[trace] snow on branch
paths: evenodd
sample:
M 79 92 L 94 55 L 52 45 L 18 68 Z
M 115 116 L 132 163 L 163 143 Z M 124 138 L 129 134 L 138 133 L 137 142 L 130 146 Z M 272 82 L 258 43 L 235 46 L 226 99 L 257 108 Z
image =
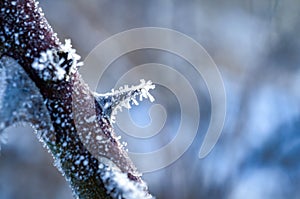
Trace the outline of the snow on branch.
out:
M 98 165 L 101 169 L 101 174 L 100 174 L 102 179 L 105 183 L 105 187 L 107 191 L 107 194 L 114 198 L 122 198 L 139 199 L 143 198 L 144 199 L 150 199 L 154 198 L 151 195 L 144 191 L 147 188 L 145 183 L 138 183 L 130 180 L 125 174 L 117 170 L 115 170 L 106 166 L 102 164 Z
M 116 198 L 132 199 L 137 198 L 152 198 L 140 176 L 114 131 L 111 120 L 121 107 L 130 107 L 132 103 L 137 104 L 136 96 L 140 95 L 140 100 L 147 98 L 151 101 L 155 100 L 148 91 L 155 87 L 151 82 L 142 80 L 140 85 L 131 87 L 126 86 L 110 93 L 102 95 L 93 93 L 84 82 L 77 70 L 82 64 L 80 57 L 72 47 L 70 41 L 66 40 L 65 44 L 61 44 L 45 18 L 37 2 L 33 0 L 1 0 L 0 6 L 0 132 L 17 122 L 23 122 L 30 123 L 38 133 L 38 137 L 44 144 L 52 155 L 56 166 L 69 183 L 76 198 L 85 199 Z

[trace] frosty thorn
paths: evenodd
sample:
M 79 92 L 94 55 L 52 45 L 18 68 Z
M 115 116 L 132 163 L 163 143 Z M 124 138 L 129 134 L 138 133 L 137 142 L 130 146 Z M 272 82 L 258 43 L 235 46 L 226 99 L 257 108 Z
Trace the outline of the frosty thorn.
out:
M 139 101 L 141 101 L 145 98 L 150 100 L 152 102 L 155 100 L 153 96 L 148 91 L 155 88 L 155 86 L 151 81 L 147 81 L 147 82 L 143 79 L 141 79 L 139 85 L 128 87 L 130 86 L 126 85 L 123 87 L 121 87 L 117 90 L 113 90 L 109 93 L 103 94 L 94 93 L 94 95 L 98 103 L 101 107 L 103 112 L 107 117 L 111 119 L 111 122 L 115 123 L 115 117 L 118 111 L 122 111 L 123 106 L 124 108 L 130 109 L 132 104 L 137 105 L 138 105 L 138 101 L 135 97 L 139 96 Z

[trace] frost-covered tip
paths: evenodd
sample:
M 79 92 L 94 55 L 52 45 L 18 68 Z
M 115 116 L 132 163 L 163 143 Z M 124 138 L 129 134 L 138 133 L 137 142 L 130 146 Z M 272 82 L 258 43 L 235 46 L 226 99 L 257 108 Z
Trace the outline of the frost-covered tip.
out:
M 132 104 L 137 105 L 139 104 L 137 99 L 136 99 L 139 95 L 139 101 L 142 101 L 145 97 L 145 99 L 149 99 L 152 103 L 155 100 L 153 96 L 151 95 L 149 91 L 155 88 L 155 85 L 150 81 L 146 81 L 142 78 L 139 85 L 128 87 L 130 86 L 126 85 L 123 87 L 121 87 L 117 90 L 112 89 L 110 93 L 102 94 L 94 93 L 95 97 L 97 100 L 98 104 L 102 107 L 103 113 L 103 114 L 108 116 L 111 120 L 111 122 L 115 123 L 115 117 L 118 111 L 122 111 L 123 106 L 124 108 L 130 109 Z
M 34 69 L 38 71 L 38 73 L 39 77 L 45 81 L 59 81 L 64 79 L 69 80 L 70 76 L 76 72 L 78 68 L 79 67 L 83 65 L 83 63 L 79 61 L 81 57 L 77 54 L 75 49 L 72 48 L 71 42 L 69 39 L 65 40 L 65 44 L 62 44 L 59 49 L 49 49 L 40 53 L 40 57 L 34 59 L 32 66 Z

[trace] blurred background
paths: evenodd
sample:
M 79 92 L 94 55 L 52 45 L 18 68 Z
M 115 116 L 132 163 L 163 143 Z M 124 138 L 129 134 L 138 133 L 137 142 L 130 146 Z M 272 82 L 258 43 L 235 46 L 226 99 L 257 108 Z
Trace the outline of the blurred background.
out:
M 62 41 L 66 38 L 71 38 L 74 46 L 83 59 L 102 41 L 115 34 L 129 29 L 150 26 L 174 29 L 191 37 L 203 46 L 217 65 L 223 78 L 227 97 L 227 106 L 226 119 L 220 139 L 210 154 L 204 159 L 198 159 L 199 150 L 208 127 L 211 114 L 211 105 L 208 91 L 203 80 L 185 60 L 173 54 L 156 50 L 138 50 L 125 55 L 113 62 L 99 82 L 98 91 L 105 92 L 110 90 L 124 73 L 138 65 L 153 62 L 166 64 L 183 74 L 192 86 L 197 96 L 201 117 L 197 134 L 191 146 L 177 161 L 163 169 L 143 174 L 143 178 L 148 184 L 151 193 L 158 198 L 189 199 L 210 198 L 223 199 L 264 199 L 299 198 L 300 174 L 300 161 L 298 161 L 300 150 L 300 94 L 299 90 L 300 80 L 300 41 L 299 37 L 300 27 L 300 2 L 293 0 L 268 0 L 256 1 L 250 0 L 240 1 L 234 0 L 224 1 L 186 0 L 145 1 L 75 0 L 41 0 L 40 4 L 49 22 Z M 1 145 L 0 168 L 0 199 L 32 199 L 36 198 L 51 199 L 72 199 L 72 193 L 64 179 L 53 165 L 52 157 L 37 139 L 31 128 L 18 126 L 7 129 L 8 144 Z M 181 113 L 177 97 L 167 88 L 158 85 L 156 90 L 152 92 L 158 104 L 163 106 L 167 116 L 166 122 L 158 134 L 149 139 L 139 139 L 128 135 L 116 126 L 116 133 L 122 136 L 122 140 L 128 142 L 128 151 L 139 152 L 149 152 L 160 148 L 168 143 L 175 137 L 180 120 Z M 132 108 L 130 112 L 134 124 L 146 128 L 151 121 L 148 114 L 150 102 L 143 102 L 140 106 Z M 143 74 L 137 74 L 137 79 L 143 79 Z M 181 86 L 175 79 L 174 84 Z M 190 129 L 186 129 L 187 137 Z

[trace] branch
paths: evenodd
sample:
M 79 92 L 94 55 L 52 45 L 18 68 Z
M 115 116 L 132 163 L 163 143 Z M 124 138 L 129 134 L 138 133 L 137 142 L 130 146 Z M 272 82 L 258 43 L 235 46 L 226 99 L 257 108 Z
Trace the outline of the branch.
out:
M 69 182 L 75 196 L 82 199 L 113 198 L 152 198 L 135 167 L 132 163 L 123 147 L 115 135 L 112 126 L 112 112 L 107 110 L 114 110 L 120 104 L 128 103 L 135 100 L 136 95 L 152 98 L 148 91 L 155 87 L 148 82 L 145 86 L 135 87 L 109 95 L 101 95 L 91 92 L 78 73 L 78 67 L 82 65 L 80 58 L 67 40 L 65 44 L 60 43 L 57 37 L 44 17 L 42 11 L 34 0 L 20 0 L 16 1 L 2 0 L 0 4 L 0 54 L 1 58 L 0 63 L 0 131 L 17 122 L 28 122 L 37 130 L 39 139 L 43 142 L 53 156 L 55 164 Z M 103 102 L 108 98 L 114 103 L 108 104 Z

